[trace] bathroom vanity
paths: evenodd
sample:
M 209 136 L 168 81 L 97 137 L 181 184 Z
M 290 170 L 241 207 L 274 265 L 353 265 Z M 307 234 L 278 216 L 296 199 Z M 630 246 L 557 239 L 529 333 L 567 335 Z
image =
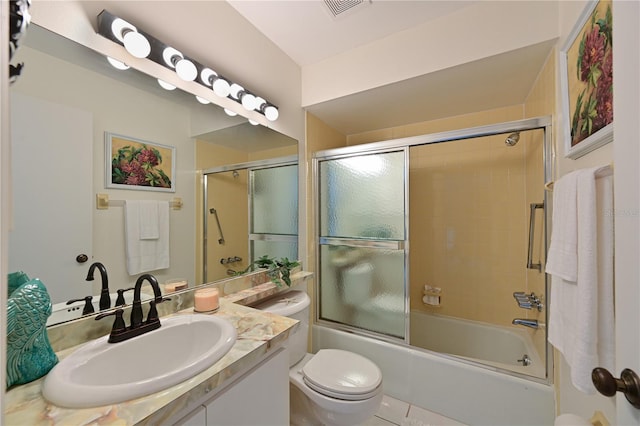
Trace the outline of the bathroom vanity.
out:
M 238 337 L 230 351 L 216 363 L 202 372 L 177 385 L 156 393 L 133 400 L 107 406 L 82 409 L 70 409 L 54 406 L 42 397 L 41 388 L 45 377 L 12 389 L 6 393 L 5 420 L 8 424 L 86 424 L 90 423 L 111 424 L 184 424 L 195 425 L 218 424 L 288 424 L 289 415 L 288 352 L 284 344 L 298 325 L 296 320 L 267 313 L 240 305 L 267 297 L 274 293 L 274 285 L 267 285 L 257 291 L 232 294 L 221 299 L 220 308 L 216 313 L 203 315 L 215 315 L 230 321 L 236 329 Z M 57 352 L 61 360 L 79 347 L 78 346 Z M 186 308 L 172 315 L 193 314 L 193 308 Z

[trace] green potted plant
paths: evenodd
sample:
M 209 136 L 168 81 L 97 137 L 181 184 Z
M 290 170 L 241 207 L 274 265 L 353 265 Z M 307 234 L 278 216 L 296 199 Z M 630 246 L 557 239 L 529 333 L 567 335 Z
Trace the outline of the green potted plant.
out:
M 289 288 L 291 285 L 291 280 L 290 275 L 292 269 L 300 265 L 299 261 L 291 261 L 286 257 L 278 259 L 271 258 L 267 255 L 263 255 L 252 263 L 257 267 L 263 269 L 267 269 L 267 274 L 272 281 L 278 286 L 282 286 L 283 281 Z

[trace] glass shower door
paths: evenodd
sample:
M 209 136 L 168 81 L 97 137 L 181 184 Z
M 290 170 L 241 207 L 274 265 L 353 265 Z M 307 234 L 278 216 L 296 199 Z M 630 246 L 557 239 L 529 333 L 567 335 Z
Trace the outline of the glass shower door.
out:
M 292 261 L 298 260 L 298 164 L 291 164 L 282 166 L 250 170 L 249 175 L 250 219 L 249 234 L 251 263 L 262 256 L 267 255 L 272 258 L 287 258 Z
M 406 210 L 406 150 L 376 153 L 337 158 L 318 159 L 319 227 L 319 319 L 326 321 L 379 333 L 401 339 L 405 339 L 406 297 L 405 291 L 406 265 L 405 241 L 407 237 Z

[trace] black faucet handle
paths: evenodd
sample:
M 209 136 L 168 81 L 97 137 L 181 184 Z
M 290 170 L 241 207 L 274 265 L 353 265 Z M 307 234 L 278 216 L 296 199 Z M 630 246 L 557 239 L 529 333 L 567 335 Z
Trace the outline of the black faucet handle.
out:
M 112 328 L 112 333 L 120 333 L 126 329 L 126 325 L 123 318 L 123 309 L 118 308 L 110 312 L 102 313 L 96 316 L 94 320 L 100 320 L 106 317 L 114 315 L 115 319 Z
M 73 303 L 84 301 L 85 303 L 84 307 L 83 308 L 82 315 L 86 315 L 92 313 L 96 312 L 95 311 L 92 301 L 93 296 L 86 296 L 86 297 L 79 299 L 75 299 L 67 301 L 66 304 L 69 305 Z
M 156 301 L 153 300 L 149 302 L 149 306 L 150 308 L 147 317 L 146 324 L 154 322 L 159 321 L 158 314 L 156 306 Z
M 118 289 L 117 292 L 117 298 L 114 306 L 122 306 L 126 305 L 126 302 L 124 298 L 124 292 L 134 290 L 134 286 L 130 288 L 124 289 Z

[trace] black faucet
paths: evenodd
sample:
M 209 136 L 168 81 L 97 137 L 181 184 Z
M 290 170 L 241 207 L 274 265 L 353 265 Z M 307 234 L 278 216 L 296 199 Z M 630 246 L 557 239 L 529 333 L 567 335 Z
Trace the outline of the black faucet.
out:
M 150 311 L 149 311 L 146 323 L 149 323 L 151 320 L 158 319 L 157 315 L 156 304 L 164 302 L 157 279 L 152 274 L 142 274 L 136 281 L 134 288 L 134 296 L 132 304 L 131 317 L 130 319 L 132 328 L 141 326 L 143 317 L 141 303 L 141 287 L 144 281 L 147 280 L 153 288 L 154 294 L 154 300 L 150 302 Z
M 89 268 L 86 279 L 88 281 L 94 281 L 94 271 L 97 267 L 100 271 L 102 288 L 101 291 L 99 305 L 99 309 L 102 310 L 109 309 L 111 306 L 111 301 L 108 284 L 108 280 L 106 268 L 103 264 L 99 262 L 94 262 Z
M 114 311 L 97 315 L 95 319 L 99 320 L 108 316 L 115 315 L 115 319 L 108 341 L 110 343 L 114 343 L 121 342 L 159 328 L 161 325 L 155 305 L 171 299 L 163 298 L 161 292 L 157 279 L 152 275 L 148 274 L 142 274 L 136 281 L 134 288 L 134 298 L 131 310 L 130 326 L 127 327 L 123 318 L 123 309 L 119 308 Z M 150 307 L 146 321 L 143 322 L 143 316 L 141 302 L 141 286 L 145 280 L 149 282 L 153 289 L 155 298 L 149 302 Z

